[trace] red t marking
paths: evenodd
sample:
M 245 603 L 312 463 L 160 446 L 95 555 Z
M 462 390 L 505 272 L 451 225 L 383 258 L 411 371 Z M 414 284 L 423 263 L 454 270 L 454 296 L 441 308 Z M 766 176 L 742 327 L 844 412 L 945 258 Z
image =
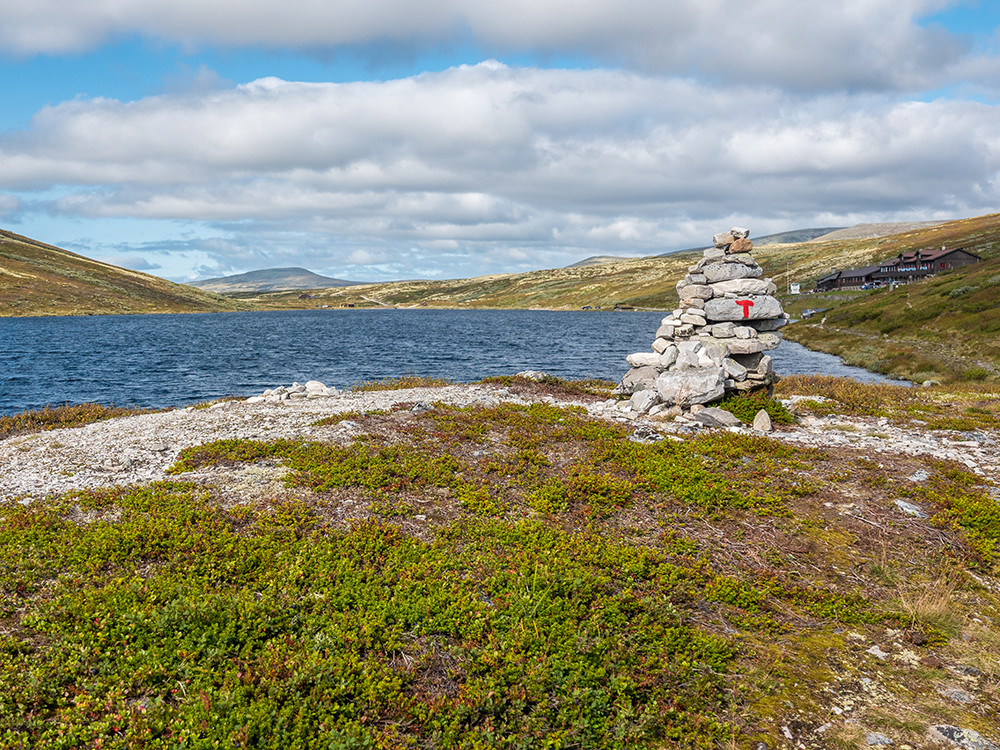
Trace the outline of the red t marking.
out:
M 744 318 L 749 318 L 749 308 L 755 305 L 752 300 L 736 300 L 736 304 L 742 307 L 744 312 Z

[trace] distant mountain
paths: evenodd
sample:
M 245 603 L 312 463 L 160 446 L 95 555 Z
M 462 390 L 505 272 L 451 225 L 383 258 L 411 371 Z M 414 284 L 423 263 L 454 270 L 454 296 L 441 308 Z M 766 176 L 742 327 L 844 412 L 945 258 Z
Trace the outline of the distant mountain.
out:
M 637 256 L 605 256 L 591 256 L 568 266 L 565 268 L 578 268 L 625 260 L 634 260 Z
M 778 233 L 768 235 L 757 238 L 751 238 L 755 246 L 771 245 L 778 244 L 791 244 L 810 241 L 836 231 L 844 229 L 841 227 L 828 227 L 826 228 L 810 228 L 794 230 Z
M 756 237 L 750 237 L 755 247 L 780 244 L 791 244 L 809 241 L 840 229 L 840 227 L 829 227 L 827 228 L 809 228 L 793 230 Z M 702 246 L 670 251 L 655 257 L 662 257 L 679 253 L 699 252 L 707 248 L 707 244 Z
M 140 272 L 122 268 L 0 229 L 0 316 L 32 316 L 230 311 L 243 308 L 232 300 Z
M 226 294 L 321 289 L 350 286 L 362 283 L 323 276 L 302 268 L 293 267 L 258 270 L 240 274 L 191 282 L 188 285 L 219 294 Z
M 945 224 L 952 220 L 943 220 L 941 221 L 900 222 L 894 222 L 859 224 L 844 228 L 836 229 L 815 238 L 820 241 L 837 241 L 853 239 L 866 239 L 896 235 Z

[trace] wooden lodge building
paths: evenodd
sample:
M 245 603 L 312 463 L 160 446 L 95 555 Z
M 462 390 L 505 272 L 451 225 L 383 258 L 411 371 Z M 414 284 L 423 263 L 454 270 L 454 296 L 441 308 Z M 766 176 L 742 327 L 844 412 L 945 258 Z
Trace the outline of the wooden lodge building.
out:
M 824 291 L 845 288 L 862 289 L 889 284 L 909 283 L 935 274 L 939 272 L 978 263 L 981 259 L 978 255 L 961 248 L 948 249 L 943 247 L 939 250 L 922 250 L 900 253 L 896 258 L 884 261 L 878 265 L 840 271 L 835 270 L 817 280 L 817 290 Z

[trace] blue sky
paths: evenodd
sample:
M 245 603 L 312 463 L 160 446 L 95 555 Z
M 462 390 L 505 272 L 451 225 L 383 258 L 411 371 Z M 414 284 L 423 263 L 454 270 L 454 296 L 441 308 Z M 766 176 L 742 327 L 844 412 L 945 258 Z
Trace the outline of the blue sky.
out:
M 313 2 L 108 0 L 95 7 L 72 0 L 0 1 L 5 43 L 0 62 L 5 101 L 0 113 L 0 227 L 111 262 L 180 281 L 292 265 L 349 279 L 449 278 L 559 266 L 596 254 L 643 255 L 702 244 L 715 232 L 740 223 L 757 235 L 799 227 L 964 217 L 1000 210 L 1000 8 L 996 3 L 882 0 L 817 5 L 796 0 L 543 0 L 512 0 L 503 6 L 460 0 Z

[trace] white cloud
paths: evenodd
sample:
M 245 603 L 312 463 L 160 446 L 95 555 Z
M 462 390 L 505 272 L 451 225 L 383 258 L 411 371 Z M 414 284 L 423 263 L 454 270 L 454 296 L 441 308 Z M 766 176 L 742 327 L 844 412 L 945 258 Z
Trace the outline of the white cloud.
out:
M 134 255 L 128 255 L 126 256 L 102 256 L 96 257 L 97 260 L 124 268 L 139 271 L 150 271 L 159 270 L 163 268 L 160 264 L 152 262 L 143 257 Z
M 17 196 L 0 193 L 0 217 L 11 217 L 20 211 L 23 205 L 21 200 Z
M 899 98 L 840 94 L 806 97 L 746 85 L 710 88 L 695 82 L 626 72 L 513 69 L 493 62 L 381 83 L 307 84 L 266 79 L 223 90 L 164 95 L 130 102 L 79 99 L 41 110 L 24 132 L 0 135 L 0 189 L 17 192 L 26 209 L 85 219 L 129 218 L 199 222 L 204 228 L 186 247 L 240 270 L 269 265 L 299 265 L 334 271 L 348 263 L 359 269 L 439 267 L 448 276 L 505 270 L 503 261 L 545 266 L 593 254 L 643 254 L 699 244 L 729 221 L 749 225 L 757 235 L 804 225 L 847 223 L 835 217 L 889 220 L 913 215 L 986 213 L 997 205 L 1000 152 L 997 105 L 944 100 L 914 102 Z M 414 247 L 426 254 L 423 261 L 400 259 Z M 213 226 L 219 240 L 204 241 Z
M 426 49 L 449 44 L 467 34 L 489 55 L 529 50 L 539 54 L 573 54 L 647 70 L 685 74 L 694 71 L 734 81 L 770 82 L 793 88 L 912 88 L 950 79 L 951 70 L 967 65 L 971 58 L 969 42 L 940 28 L 921 26 L 920 19 L 954 3 L 949 0 L 856 0 L 822 3 L 785 0 L 510 0 L 504 3 L 475 0 L 340 0 L 321 4 L 310 0 L 286 0 L 279 8 L 267 0 L 101 0 L 84 4 L 74 0 L 1 0 L 7 50 L 19 54 L 56 53 L 91 49 L 112 39 L 138 34 L 191 46 L 260 46 L 321 52 L 348 45 L 405 45 Z

